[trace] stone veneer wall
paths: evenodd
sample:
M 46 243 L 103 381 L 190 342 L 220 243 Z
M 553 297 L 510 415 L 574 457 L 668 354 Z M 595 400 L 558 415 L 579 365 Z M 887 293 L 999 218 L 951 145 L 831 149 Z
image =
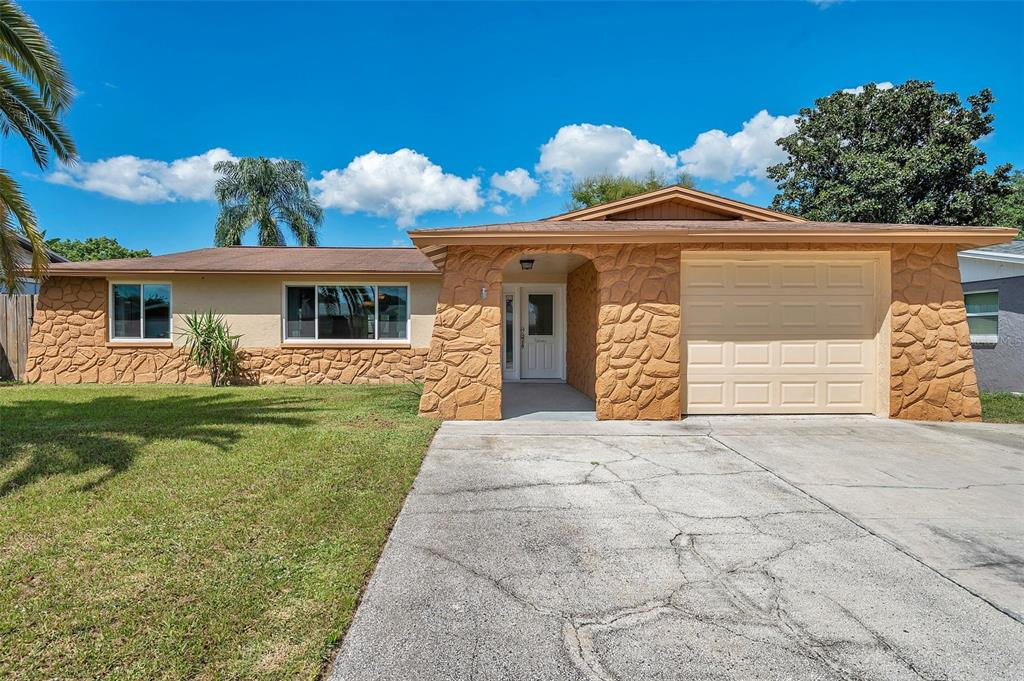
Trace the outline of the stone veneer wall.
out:
M 566 308 L 568 312 L 566 323 L 566 383 L 593 399 L 596 399 L 596 362 L 598 319 L 599 311 L 598 298 L 597 271 L 590 260 L 570 272 L 566 278 Z
M 897 418 L 924 420 L 981 420 L 981 406 L 963 297 L 956 246 L 947 244 L 898 244 L 892 248 L 892 322 L 890 416 Z
M 680 419 L 679 278 L 679 247 L 674 245 L 604 245 L 532 247 L 450 246 L 439 298 L 424 390 L 420 408 L 421 414 L 448 419 L 501 419 L 500 295 L 503 266 L 511 259 L 530 252 L 575 253 L 593 261 L 599 307 L 595 372 L 596 411 L 599 419 Z M 488 289 L 487 298 L 481 298 L 481 289 Z
M 39 295 L 30 341 L 26 380 L 33 383 L 203 383 L 209 380 L 208 374 L 187 364 L 181 347 L 111 347 L 107 342 L 107 281 L 101 278 L 54 277 L 46 281 Z M 427 348 L 388 349 L 384 348 L 242 348 L 242 383 L 281 383 L 298 384 L 332 382 L 347 383 L 396 383 L 422 380 L 425 374 Z

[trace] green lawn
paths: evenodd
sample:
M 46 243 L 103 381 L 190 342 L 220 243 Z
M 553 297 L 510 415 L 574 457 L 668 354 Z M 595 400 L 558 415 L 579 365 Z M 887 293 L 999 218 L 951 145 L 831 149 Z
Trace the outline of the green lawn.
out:
M 983 420 L 987 422 L 1006 423 L 1024 423 L 1024 397 L 1016 396 L 1010 393 L 983 393 L 981 395 Z
M 320 673 L 350 621 L 360 591 L 416 473 L 437 422 L 415 417 L 419 389 L 413 386 L 339 386 L 220 388 L 173 386 L 89 386 L 57 387 L 0 385 L 0 678 L 313 678 Z

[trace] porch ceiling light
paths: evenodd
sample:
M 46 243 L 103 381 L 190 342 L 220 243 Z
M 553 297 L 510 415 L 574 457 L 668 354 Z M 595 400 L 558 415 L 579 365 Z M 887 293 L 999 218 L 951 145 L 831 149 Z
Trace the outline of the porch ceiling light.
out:
M 532 259 L 521 259 L 519 262 L 522 270 L 527 271 L 532 270 L 535 261 Z

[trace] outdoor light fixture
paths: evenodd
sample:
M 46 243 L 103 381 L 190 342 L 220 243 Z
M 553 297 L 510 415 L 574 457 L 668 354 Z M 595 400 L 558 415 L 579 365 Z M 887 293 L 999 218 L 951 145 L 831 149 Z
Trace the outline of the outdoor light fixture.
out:
M 534 261 L 533 259 L 523 259 L 519 261 L 521 266 L 522 270 L 528 271 L 533 269 Z

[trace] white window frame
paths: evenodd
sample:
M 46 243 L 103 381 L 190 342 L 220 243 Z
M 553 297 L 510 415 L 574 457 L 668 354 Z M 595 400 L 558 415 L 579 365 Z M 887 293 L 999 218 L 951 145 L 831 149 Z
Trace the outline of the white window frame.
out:
M 976 290 L 964 291 L 964 298 L 965 310 L 967 318 L 974 317 L 995 317 L 997 332 L 996 334 L 970 334 L 970 343 L 991 345 L 998 343 L 999 311 L 999 289 L 985 289 L 983 290 Z M 967 311 L 967 303 L 966 299 L 968 295 L 986 293 L 995 293 L 997 297 L 997 308 L 995 312 L 973 313 Z
M 335 346 L 346 345 L 354 346 L 371 345 L 393 346 L 398 345 L 411 345 L 411 332 L 413 288 L 409 282 L 321 281 L 295 281 L 283 282 L 281 290 L 281 333 L 282 345 L 307 345 L 311 344 Z M 375 310 L 374 339 L 319 339 L 319 286 L 373 287 L 374 292 Z M 405 287 L 407 291 L 407 299 L 406 338 L 379 339 L 379 315 L 376 309 L 379 287 Z M 288 287 L 314 287 L 314 337 L 297 337 L 289 338 L 287 334 L 287 291 Z
M 174 333 L 173 283 L 169 281 L 110 280 L 108 280 L 108 341 L 112 343 L 139 343 L 172 344 Z M 115 285 L 140 285 L 140 335 L 135 337 L 123 336 L 114 336 L 115 323 L 113 289 Z M 169 326 L 170 334 L 168 338 L 148 338 L 144 337 L 145 325 L 145 306 L 143 296 L 145 285 L 166 285 L 169 290 Z

